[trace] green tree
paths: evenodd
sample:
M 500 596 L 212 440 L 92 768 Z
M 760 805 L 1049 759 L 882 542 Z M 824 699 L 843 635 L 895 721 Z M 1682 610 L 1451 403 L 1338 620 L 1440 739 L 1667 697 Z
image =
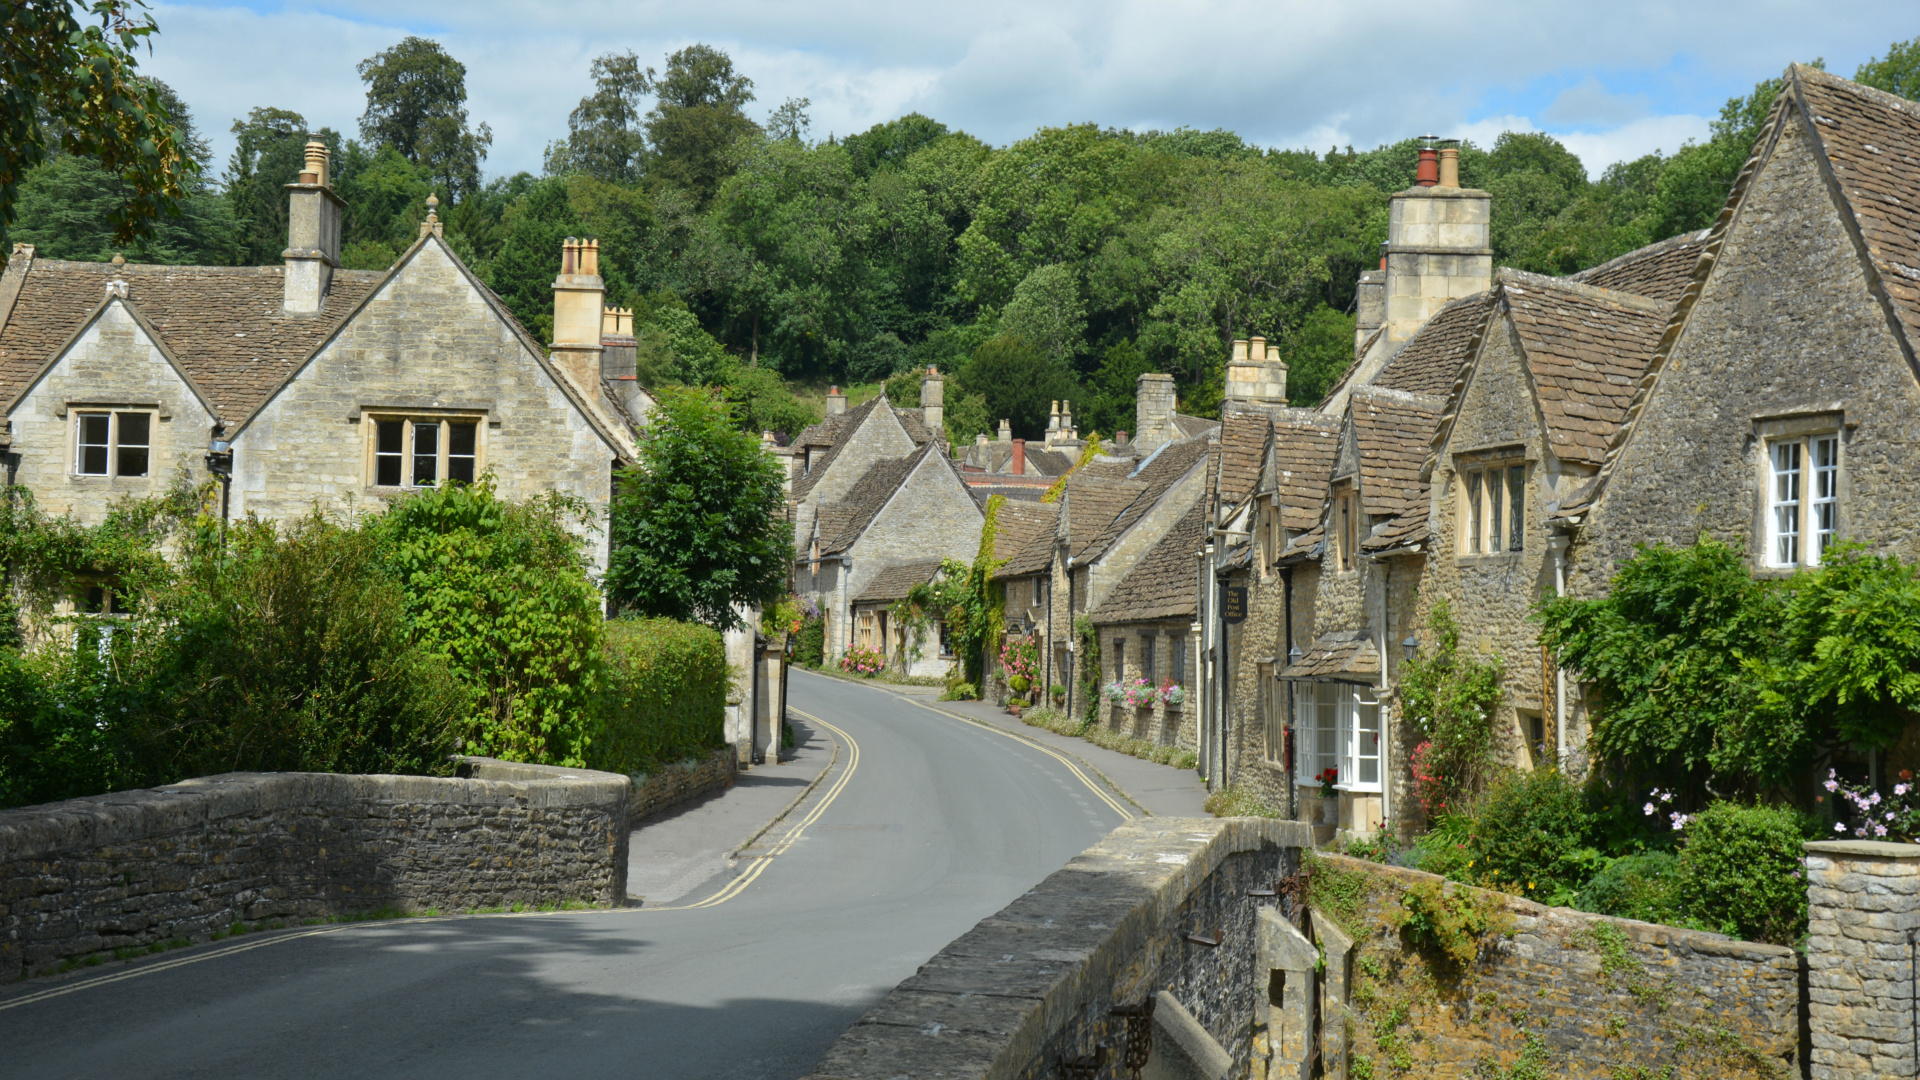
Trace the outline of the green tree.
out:
M 30 172 L 18 190 L 18 206 L 22 222 L 12 233 L 13 240 L 34 245 L 40 258 L 104 261 L 125 250 L 138 261 L 219 265 L 237 262 L 240 253 L 229 203 L 218 194 L 202 190 L 193 191 L 177 202 L 177 214 L 156 219 L 144 235 L 123 244 L 111 223 L 114 208 L 125 205 L 131 193 L 123 178 L 105 169 L 94 159 L 59 152 Z
M 768 138 L 797 143 L 804 143 L 812 122 L 807 111 L 811 106 L 810 98 L 788 98 L 770 115 L 765 128 Z
M 1050 402 L 1073 398 L 1077 389 L 1070 370 L 1019 337 L 1001 333 L 978 348 L 958 376 L 960 396 L 981 395 L 988 420 L 1009 419 L 1014 436 L 1031 440 L 1044 437 L 1050 414 Z
M 1871 58 L 1857 68 L 1854 81 L 1912 100 L 1920 100 L 1920 36 L 1905 42 L 1896 42 L 1890 45 L 1885 56 Z
M 603 54 L 593 60 L 589 71 L 595 85 L 594 93 L 582 98 L 569 117 L 569 136 L 549 146 L 544 167 L 550 176 L 579 170 L 609 183 L 634 183 L 641 177 L 645 164 L 646 138 L 641 126 L 641 101 L 652 92 L 654 70 L 642 67 L 633 52 Z
M 753 99 L 752 80 L 736 73 L 729 55 L 706 44 L 694 44 L 669 55 L 665 73 L 651 84 L 658 100 L 646 119 L 647 136 L 654 156 L 648 168 L 653 177 L 689 190 L 702 202 L 711 197 L 731 169 L 728 154 L 735 143 L 744 136 L 759 134 L 759 128 L 742 110 Z
M 1288 366 L 1288 398 L 1292 405 L 1303 407 L 1318 404 L 1354 361 L 1355 316 L 1334 310 L 1324 302 L 1312 309 L 1281 346 Z
M 793 562 L 792 531 L 785 519 L 781 469 L 753 435 L 739 431 L 731 409 L 706 390 L 670 388 L 658 392 L 659 408 L 640 435 L 637 464 L 620 475 L 610 519 L 611 554 L 607 580 L 609 594 L 624 611 L 701 622 L 722 630 L 742 624 L 734 605 L 757 605 L 774 599 L 784 591 Z
M 846 137 L 843 144 L 856 173 L 863 177 L 884 169 L 900 169 L 913 154 L 949 133 L 947 126 L 918 113 L 911 113 L 894 120 L 875 125 L 863 133 Z
M 434 192 L 433 182 L 423 168 L 407 160 L 397 149 L 386 145 L 371 153 L 360 143 L 350 141 L 334 166 L 332 184 L 345 202 L 342 262 L 349 269 L 386 270 L 418 237 L 417 226 L 426 214 L 425 199 Z M 287 204 L 283 193 L 279 203 Z
M 568 237 L 592 237 L 600 240 L 600 266 L 608 304 L 631 305 L 639 293 L 631 274 L 639 266 L 653 228 L 653 205 L 646 191 L 606 183 L 582 172 L 526 182 L 523 193 L 504 209 L 497 249 L 483 269 L 489 285 L 527 329 L 542 341 L 552 341 L 553 282 L 559 268 L 563 241 Z
M 1085 349 L 1086 310 L 1077 276 L 1071 267 L 1055 264 L 1035 268 L 1019 284 L 1001 314 L 1001 331 L 1027 341 L 1056 363 L 1071 369 L 1075 357 Z
M 409 35 L 397 44 L 359 63 L 357 69 L 367 88 L 367 107 L 360 120 L 360 134 L 372 147 L 392 147 L 413 164 L 421 166 L 450 200 L 458 201 L 480 187 L 480 166 L 493 139 L 487 123 L 470 130 L 466 107 L 465 66 L 446 53 L 436 41 Z
M 1136 428 L 1138 380 L 1140 376 L 1155 370 L 1152 361 L 1130 341 L 1124 340 L 1105 348 L 1100 364 L 1074 402 L 1076 423 L 1089 430 L 1110 433 Z
M 17 215 L 15 203 L 29 170 L 46 160 L 55 149 L 94 160 L 123 183 L 119 201 L 105 209 L 115 243 L 123 245 L 149 237 L 155 222 L 174 213 L 201 170 L 192 147 L 170 119 L 160 83 L 138 77 L 135 52 L 158 29 L 141 0 L 96 0 L 78 5 L 61 0 L 15 0 L 0 7 L 0 267 L 11 253 L 10 228 Z M 82 25 L 77 15 L 98 19 L 97 25 Z
M 244 120 L 236 120 L 231 129 L 237 140 L 222 181 L 237 228 L 241 263 L 248 265 L 278 264 L 288 241 L 289 203 L 284 184 L 295 182 L 304 163 L 304 147 L 309 138 L 306 120 L 300 113 L 269 107 L 255 107 Z M 316 136 L 336 160 L 341 157 L 341 142 L 338 134 L 323 128 Z

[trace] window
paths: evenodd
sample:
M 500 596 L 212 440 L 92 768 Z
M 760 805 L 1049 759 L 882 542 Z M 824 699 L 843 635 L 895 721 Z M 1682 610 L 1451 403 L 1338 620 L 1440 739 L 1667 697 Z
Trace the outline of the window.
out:
M 1335 769 L 1339 789 L 1373 792 L 1380 791 L 1380 707 L 1374 687 L 1328 682 L 1305 682 L 1296 684 L 1296 730 L 1304 744 L 1297 756 L 1297 777 L 1301 783 L 1310 783 L 1328 768 Z
M 1125 638 L 1115 638 L 1113 642 L 1113 669 L 1115 681 L 1124 681 L 1126 677 L 1125 668 Z
M 1270 764 L 1284 764 L 1284 719 L 1278 703 L 1283 691 L 1282 685 L 1273 679 L 1273 664 L 1264 662 L 1257 665 L 1257 683 L 1259 695 L 1259 705 L 1264 727 L 1265 759 Z
M 1044 593 L 1045 579 L 1037 576 L 1033 580 L 1031 605 L 1037 607 L 1042 606 L 1045 598 Z
M 1457 550 L 1461 555 L 1495 554 L 1524 551 L 1526 484 L 1527 466 L 1522 462 L 1464 467 L 1459 471 L 1461 507 L 1457 515 L 1459 523 Z
M 1151 683 L 1158 684 L 1156 664 L 1156 637 L 1151 633 L 1142 633 L 1142 643 L 1141 676 L 1145 678 Z
M 938 626 L 939 654 L 942 659 L 954 657 L 954 650 L 952 632 L 948 623 L 944 621 L 939 621 Z
M 1768 444 L 1768 498 L 1766 562 L 1771 567 L 1817 566 L 1838 535 L 1839 479 L 1839 439 L 1837 433 L 1774 440 Z
M 433 487 L 443 478 L 470 484 L 480 471 L 481 449 L 477 418 L 379 417 L 372 420 L 372 483 L 378 487 Z
M 869 610 L 860 612 L 858 625 L 859 631 L 859 647 L 866 649 L 874 649 L 874 613 Z
M 137 478 L 149 476 L 153 414 L 145 411 L 75 411 L 75 475 L 87 476 Z
M 1186 652 L 1187 640 L 1184 634 L 1170 636 L 1169 678 L 1172 682 L 1183 687 L 1188 683 Z
M 1334 518 L 1335 542 L 1338 568 L 1343 571 L 1353 570 L 1358 537 L 1358 509 L 1356 495 L 1349 484 L 1343 488 L 1336 488 L 1334 499 Z

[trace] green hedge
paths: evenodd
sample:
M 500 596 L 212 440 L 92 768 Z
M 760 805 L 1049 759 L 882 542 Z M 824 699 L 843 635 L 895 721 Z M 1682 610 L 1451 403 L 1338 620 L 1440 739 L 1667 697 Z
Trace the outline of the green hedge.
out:
M 660 617 L 611 620 L 605 627 L 605 679 L 596 727 L 589 744 L 588 763 L 591 768 L 638 775 L 724 745 L 724 709 L 730 676 L 721 635 L 711 628 Z

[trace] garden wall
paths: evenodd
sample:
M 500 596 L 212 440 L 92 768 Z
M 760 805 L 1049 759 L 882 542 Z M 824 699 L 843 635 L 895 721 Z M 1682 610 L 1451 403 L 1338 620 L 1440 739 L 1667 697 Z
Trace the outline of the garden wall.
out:
M 1812 1047 L 1810 1076 L 1817 1080 L 1915 1076 L 1915 961 L 1920 952 L 1912 935 L 1920 928 L 1920 845 L 1862 841 L 1825 841 L 1806 844 L 1809 885 L 1808 1004 Z
M 730 747 L 713 751 L 697 762 L 681 762 L 668 765 L 649 775 L 633 787 L 628 812 L 630 825 L 637 826 L 646 818 L 711 791 L 731 785 L 735 781 L 737 766 L 737 753 Z
M 108 950 L 206 936 L 241 920 L 326 917 L 392 908 L 458 910 L 507 905 L 581 902 L 611 907 L 625 902 L 630 780 L 622 775 L 466 758 L 459 764 L 463 778 L 297 773 L 232 773 L 172 785 L 0 811 L 0 981 Z
M 1322 1026 L 1331 1032 L 1344 1025 L 1352 1059 L 1339 1062 L 1336 1039 L 1329 1039 L 1328 1076 L 1467 1075 L 1489 1067 L 1526 1075 L 1615 1080 L 1620 1077 L 1783 1077 L 1800 1075 L 1800 959 L 1793 950 L 1705 933 L 1548 907 L 1516 897 L 1448 883 L 1446 893 L 1476 900 L 1496 928 L 1482 936 L 1478 961 L 1456 974 L 1430 947 L 1420 947 L 1389 923 L 1408 887 L 1442 883 L 1436 875 L 1333 855 L 1323 855 L 1313 889 L 1317 935 L 1327 954 L 1328 982 L 1341 1002 L 1330 1005 Z
M 905 1077 L 997 1077 L 1053 1080 L 1071 1074 L 1061 1066 L 1106 1055 L 1101 1077 L 1129 1075 L 1121 1065 L 1129 1047 L 1141 1050 L 1150 1028 L 1156 1068 L 1172 1057 L 1216 1066 L 1192 1075 L 1248 1076 L 1256 1052 L 1254 1024 L 1263 1017 L 1269 974 L 1263 963 L 1263 911 L 1278 904 L 1271 883 L 1295 870 L 1307 829 L 1295 823 L 1258 819 L 1150 819 L 1123 825 L 1026 894 L 946 947 L 840 1037 L 815 1067 L 812 1080 L 876 1080 Z M 1157 1005 L 1150 1018 L 1112 1011 L 1137 1008 L 1151 998 Z

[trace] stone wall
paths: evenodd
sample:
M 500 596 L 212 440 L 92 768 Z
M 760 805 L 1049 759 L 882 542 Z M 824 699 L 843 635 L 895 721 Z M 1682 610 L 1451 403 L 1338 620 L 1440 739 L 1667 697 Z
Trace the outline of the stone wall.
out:
M 1915 1075 L 1915 947 L 1912 935 L 1920 926 L 1920 845 L 1862 841 L 1831 841 L 1806 844 L 1809 884 L 1808 1005 L 1811 1046 L 1809 1075 L 1816 1080 L 1861 1080 Z
M 984 1076 L 1051 1080 L 1064 1075 L 1060 1063 L 1105 1054 L 1110 1062 L 1102 1076 L 1127 1075 L 1118 1065 L 1130 1043 L 1129 1018 L 1112 1010 L 1134 1008 L 1164 992 L 1185 1007 L 1180 1011 L 1161 998 L 1152 1023 L 1155 1064 L 1176 1052 L 1166 1024 L 1183 1010 L 1198 1024 L 1197 1039 L 1213 1043 L 1232 1060 L 1231 1076 L 1246 1076 L 1254 1064 L 1254 1023 L 1263 1016 L 1269 972 L 1261 968 L 1262 912 L 1277 905 L 1270 884 L 1294 870 L 1307 830 L 1291 823 L 1253 819 L 1151 819 L 1125 824 L 1012 904 L 951 943 L 837 1040 L 813 1070 L 814 1080 Z M 1145 1024 L 1135 1020 L 1134 1046 Z
M 330 917 L 386 909 L 451 911 L 516 904 L 623 904 L 626 890 L 629 778 L 606 773 L 463 759 L 462 778 L 294 773 L 237 773 L 0 812 L 0 981 L 118 948 L 136 948 L 177 938 L 202 939 L 239 921 Z
M 1442 881 L 1432 874 L 1322 854 L 1313 896 L 1352 898 L 1338 911 L 1315 907 L 1314 926 L 1326 955 L 1332 1004 L 1323 1018 L 1323 1030 L 1345 1037 L 1348 1060 L 1341 1061 L 1336 1039 L 1330 1039 L 1326 1076 L 1461 1076 L 1506 1069 L 1498 1074 L 1610 1080 L 1620 1077 L 1783 1077 L 1800 1073 L 1800 957 L 1791 949 L 1547 906 L 1499 893 L 1447 885 L 1448 894 L 1478 899 L 1497 927 L 1481 938 L 1478 959 L 1463 971 L 1454 971 L 1389 923 L 1408 887 Z
M 666 766 L 633 786 L 628 811 L 630 824 L 636 826 L 646 818 L 713 790 L 731 785 L 734 781 L 737 767 L 736 755 L 730 748 L 713 752 L 697 763 L 680 762 Z

